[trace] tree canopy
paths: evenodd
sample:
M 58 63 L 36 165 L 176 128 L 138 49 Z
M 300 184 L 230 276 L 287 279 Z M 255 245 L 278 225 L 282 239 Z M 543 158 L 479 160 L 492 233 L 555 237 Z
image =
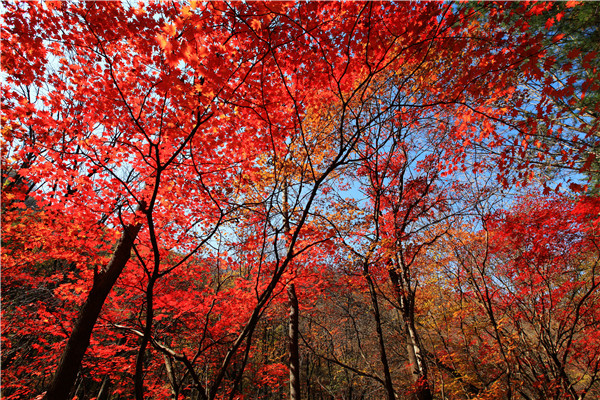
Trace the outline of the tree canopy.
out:
M 580 399 L 600 397 L 599 152 L 598 7 L 591 3 L 509 2 L 455 3 L 431 2 L 42 2 L 9 2 L 2 7 L 2 207 L 2 395 L 8 399 L 140 399 L 411 398 L 420 399 Z

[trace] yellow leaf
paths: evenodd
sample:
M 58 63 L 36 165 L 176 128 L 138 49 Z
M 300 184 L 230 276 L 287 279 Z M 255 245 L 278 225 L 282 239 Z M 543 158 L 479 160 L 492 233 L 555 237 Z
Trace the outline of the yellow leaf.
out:
M 256 19 L 253 19 L 250 23 L 251 26 L 253 30 L 260 30 L 262 25 L 260 21 Z

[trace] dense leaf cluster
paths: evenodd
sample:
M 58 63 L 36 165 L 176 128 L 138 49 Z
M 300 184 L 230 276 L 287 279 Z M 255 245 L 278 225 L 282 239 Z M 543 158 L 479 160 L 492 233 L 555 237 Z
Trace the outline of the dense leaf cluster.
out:
M 598 199 L 598 8 L 595 3 L 291 2 L 43 2 L 8 2 L 2 10 L 2 364 L 2 396 L 8 399 L 211 399 L 400 399 L 591 399 L 600 396 L 600 203 Z

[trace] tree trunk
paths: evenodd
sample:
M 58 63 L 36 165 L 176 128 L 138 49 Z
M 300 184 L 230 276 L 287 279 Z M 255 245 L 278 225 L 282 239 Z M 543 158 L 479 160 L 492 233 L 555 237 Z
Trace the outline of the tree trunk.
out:
M 407 346 L 412 365 L 411 369 L 415 392 L 415 398 L 418 400 L 431 400 L 433 399 L 431 391 L 429 386 L 427 369 L 423 357 L 423 353 L 418 336 L 417 332 L 414 325 L 414 321 L 405 321 L 408 341 Z
M 299 335 L 299 315 L 298 302 L 294 284 L 289 284 L 287 288 L 288 299 L 290 304 L 288 339 L 289 357 L 289 378 L 290 400 L 300 400 L 300 374 L 299 351 L 298 341 Z
M 136 400 L 144 400 L 144 363 L 146 350 L 151 339 L 154 315 L 153 302 L 153 292 L 156 280 L 158 279 L 158 266 L 155 266 L 152 276 L 150 276 L 146 289 L 146 312 L 144 329 L 137 355 L 135 366 L 134 381 L 134 391 Z
M 395 397 L 392 380 L 387 357 L 383 335 L 383 331 L 381 321 L 381 317 L 379 309 L 377 296 L 374 283 L 369 273 L 368 263 L 363 264 L 363 272 L 368 284 L 373 310 L 373 315 L 375 320 L 380 354 L 380 358 L 384 372 L 384 382 L 388 400 L 395 400 Z
M 84 355 L 89 345 L 92 332 L 103 305 L 110 291 L 116 282 L 126 264 L 129 259 L 133 245 L 141 226 L 138 224 L 126 226 L 118 242 L 111 259 L 105 268 L 94 276 L 93 285 L 84 304 L 63 352 L 55 374 L 44 398 L 48 400 L 67 400 L 75 382 Z
M 97 398 L 97 400 L 108 400 L 110 396 L 110 392 L 109 394 L 111 384 L 110 379 L 107 375 L 103 379 Z
M 177 380 L 173 368 L 173 364 L 170 356 L 166 354 L 163 354 L 163 358 L 165 363 L 166 374 L 169 382 L 171 391 L 171 395 L 173 399 L 178 399 L 178 389 L 179 391 Z
M 399 275 L 394 268 L 390 268 L 388 271 L 396 297 L 401 309 L 401 313 L 407 338 L 407 342 L 406 346 L 410 365 L 411 377 L 414 387 L 414 398 L 418 400 L 432 400 L 433 398 L 429 385 L 428 379 L 427 366 L 423 357 L 424 353 L 421 346 L 419 337 L 414 322 L 414 293 L 409 290 L 407 279 L 404 279 L 404 275 Z

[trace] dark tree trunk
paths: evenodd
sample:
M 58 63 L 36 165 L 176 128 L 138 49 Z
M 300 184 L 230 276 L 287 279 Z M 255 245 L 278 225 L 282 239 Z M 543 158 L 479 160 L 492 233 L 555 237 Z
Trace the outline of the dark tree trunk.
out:
M 298 325 L 299 321 L 299 315 L 298 302 L 294 284 L 289 284 L 287 288 L 288 299 L 290 304 L 289 325 L 288 337 L 289 359 L 289 372 L 290 400 L 300 400 L 300 374 L 299 351 L 299 347 L 298 343 L 299 337 Z
M 126 226 L 118 242 L 111 259 L 105 268 L 94 276 L 93 285 L 84 304 L 63 352 L 56 371 L 45 396 L 46 400 L 67 400 L 75 382 L 84 355 L 89 345 L 92 332 L 103 305 L 110 291 L 116 282 L 126 264 L 129 259 L 133 245 L 141 226 L 140 224 Z
M 146 351 L 151 338 L 154 315 L 153 298 L 153 292 L 155 284 L 159 276 L 158 273 L 158 266 L 156 266 L 154 271 L 148 282 L 146 289 L 146 312 L 144 329 L 137 355 L 135 366 L 134 381 L 134 391 L 136 400 L 144 400 L 144 363 Z
M 368 263 L 367 265 L 366 261 L 362 269 L 368 284 L 373 310 L 373 315 L 375 320 L 380 354 L 380 358 L 384 372 L 384 382 L 388 400 L 395 400 L 395 396 L 393 386 L 389 365 L 385 348 L 382 325 L 377 296 L 374 283 L 369 273 Z

